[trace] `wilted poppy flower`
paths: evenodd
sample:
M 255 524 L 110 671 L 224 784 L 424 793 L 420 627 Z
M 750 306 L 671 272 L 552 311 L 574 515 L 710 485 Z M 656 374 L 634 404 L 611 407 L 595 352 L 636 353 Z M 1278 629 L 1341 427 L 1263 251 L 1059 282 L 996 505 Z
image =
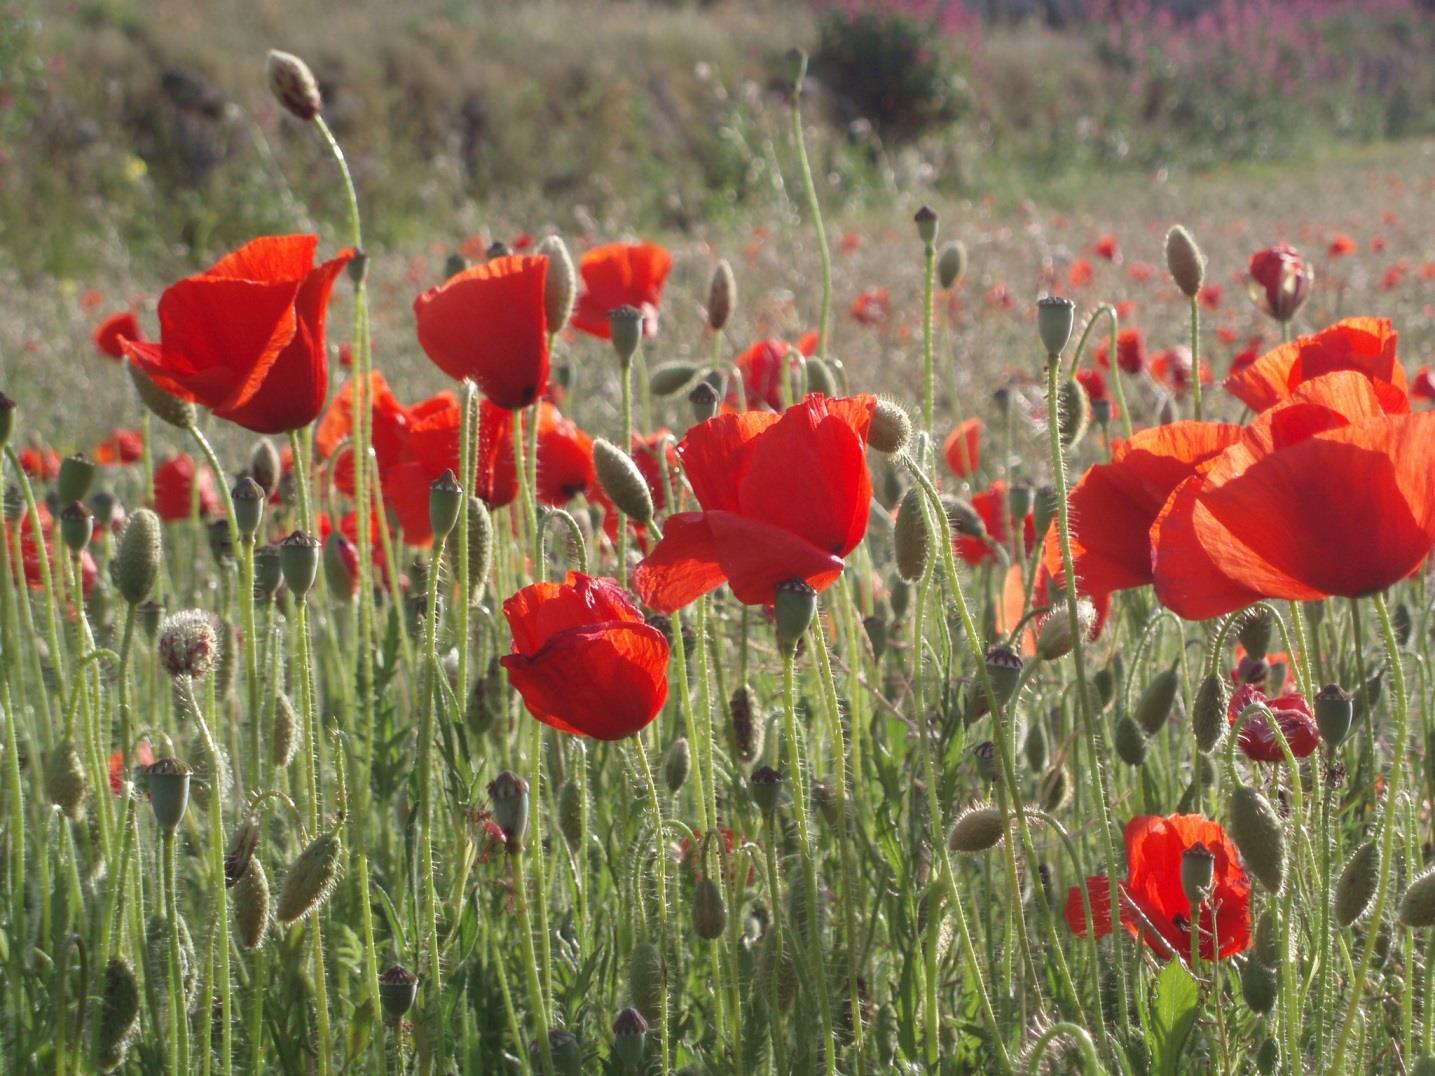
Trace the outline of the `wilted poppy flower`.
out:
M 610 339 L 609 312 L 621 306 L 633 306 L 643 312 L 644 336 L 655 335 L 663 290 L 674 259 L 664 247 L 651 243 L 614 243 L 586 252 L 580 260 L 579 269 L 584 289 L 577 300 L 571 323 L 577 329 L 603 339 Z
M 661 632 L 646 623 L 632 598 L 613 580 L 570 572 L 563 583 L 541 582 L 526 587 L 505 601 L 502 609 L 514 636 L 514 653 L 501 658 L 512 686 L 518 691 L 530 713 L 540 721 L 563 732 L 605 740 L 621 739 L 645 728 L 662 709 L 668 690 L 669 645 Z
M 1282 322 L 1289 321 L 1305 301 L 1313 276 L 1313 271 L 1296 250 L 1288 245 L 1281 244 L 1252 254 L 1249 266 L 1252 300 L 1271 317 Z
M 723 413 L 691 429 L 677 449 L 683 469 L 703 511 L 677 513 L 666 520 L 662 540 L 635 570 L 635 586 L 644 603 L 661 612 L 672 612 L 726 582 L 744 605 L 772 603 L 778 584 L 799 577 L 820 590 L 834 582 L 843 570 L 842 560 L 865 535 L 872 489 L 865 456 L 866 438 L 877 400 L 870 396 L 831 399 L 821 394 L 812 394 L 780 415 L 764 412 Z
M 329 261 L 314 266 L 318 236 L 296 235 L 258 238 L 225 257 L 205 272 L 178 282 L 165 291 L 158 306 L 162 340 L 157 344 L 136 340 L 122 341 L 128 355 L 162 390 L 209 408 L 215 415 L 259 434 L 297 430 L 318 418 L 329 388 L 325 327 L 329 297 L 337 276 L 355 255 L 348 248 Z
M 1306 758 L 1316 750 L 1321 739 L 1317 724 L 1305 697 L 1297 692 L 1290 692 L 1269 700 L 1257 684 L 1247 683 L 1233 693 L 1228 708 L 1228 720 L 1234 727 L 1246 708 L 1254 703 L 1264 703 L 1274 714 L 1281 731 L 1296 758 Z M 1272 763 L 1284 762 L 1285 757 L 1264 713 L 1254 712 L 1245 718 L 1240 727 L 1238 745 L 1246 756 L 1254 761 Z
M 1119 330 L 1117 337 L 1117 364 L 1123 373 L 1134 375 L 1141 373 L 1146 363 L 1146 348 L 1144 338 L 1140 330 L 1132 327 Z M 1094 355 L 1096 364 L 1102 368 L 1110 369 L 1109 340 L 1097 343 Z
M 950 470 L 956 477 L 967 477 L 975 474 L 980 464 L 981 437 L 983 429 L 983 420 L 974 417 L 961 422 L 948 434 L 943 445 L 944 457 Z
M 163 521 L 171 522 L 190 519 L 196 472 L 195 460 L 186 453 L 179 453 L 156 466 L 154 476 L 155 511 Z M 198 502 L 200 519 L 208 519 L 219 511 L 219 497 L 212 472 L 206 467 L 199 471 L 198 484 Z
M 1142 431 L 1114 446 L 1111 462 L 1090 467 L 1070 493 L 1071 543 L 1075 570 L 1083 593 L 1104 595 L 1152 582 L 1152 555 L 1150 529 L 1173 490 L 1203 464 L 1237 441 L 1241 428 L 1231 425 L 1183 421 Z M 1054 526 L 1047 534 L 1044 556 L 1045 568 L 1060 581 L 1065 576 L 1058 532 Z
M 125 340 L 144 341 L 145 337 L 133 312 L 126 311 L 111 315 L 103 320 L 94 330 L 93 341 L 98 351 L 103 355 L 116 359 L 123 359 L 125 355 L 123 344 Z
M 487 397 L 502 408 L 517 409 L 530 405 L 547 390 L 549 370 L 548 332 L 544 298 L 548 264 L 546 256 L 501 256 L 457 273 L 441 285 L 419 295 L 414 303 L 419 343 L 438 368 L 457 380 L 472 378 Z
M 131 429 L 116 429 L 111 437 L 97 445 L 92 454 L 96 463 L 105 466 L 121 466 L 135 463 L 143 459 L 143 436 L 141 430 Z
M 1222 615 L 1264 597 L 1307 601 L 1335 596 L 1362 597 L 1391 585 L 1420 568 L 1435 541 L 1435 412 L 1387 414 L 1376 384 L 1361 374 L 1343 370 L 1302 384 L 1288 400 L 1260 414 L 1235 443 L 1174 489 L 1151 529 L 1157 597 L 1169 608 L 1190 620 Z
M 1191 950 L 1191 906 L 1182 881 L 1182 858 L 1188 850 L 1202 845 L 1215 859 L 1211 894 L 1200 907 L 1199 950 L 1202 960 L 1224 959 L 1245 950 L 1251 943 L 1250 880 L 1242 866 L 1238 851 L 1220 824 L 1195 814 L 1176 814 L 1166 817 L 1142 816 L 1131 819 L 1124 831 L 1128 878 L 1122 885 L 1121 924 L 1165 960 L 1176 954 L 1189 961 Z M 1105 875 L 1086 879 L 1097 937 L 1106 936 L 1112 929 L 1109 880 Z M 1069 927 L 1079 936 L 1086 936 L 1087 923 L 1080 887 L 1070 888 L 1065 913 Z
M 1406 391 L 1406 377 L 1396 355 L 1398 335 L 1387 318 L 1356 317 L 1343 320 L 1319 332 L 1282 344 L 1238 371 L 1234 366 L 1224 385 L 1225 389 L 1255 411 L 1260 412 L 1287 398 L 1304 382 L 1339 370 L 1353 370 L 1372 380 L 1388 411 L 1400 410 Z
M 797 363 L 785 363 L 791 347 L 781 339 L 767 339 L 753 344 L 736 359 L 736 365 L 742 376 L 747 406 L 751 409 L 763 404 L 775 411 L 781 410 L 783 405 L 783 381 L 785 369 L 797 369 Z M 737 399 L 735 389 L 728 392 L 728 402 L 736 405 Z

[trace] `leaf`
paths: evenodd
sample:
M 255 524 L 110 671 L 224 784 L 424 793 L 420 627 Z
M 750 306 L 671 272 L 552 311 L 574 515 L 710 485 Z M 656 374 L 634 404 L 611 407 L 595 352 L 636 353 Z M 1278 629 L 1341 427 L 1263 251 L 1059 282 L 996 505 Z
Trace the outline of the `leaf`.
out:
M 1199 990 L 1197 984 L 1180 959 L 1176 957 L 1163 970 L 1157 979 L 1155 1003 L 1151 1011 L 1152 1031 L 1151 1042 L 1153 1069 L 1162 1076 L 1176 1076 L 1179 1070 L 1178 1065 L 1185 1043 L 1194 1025 L 1199 1005 Z

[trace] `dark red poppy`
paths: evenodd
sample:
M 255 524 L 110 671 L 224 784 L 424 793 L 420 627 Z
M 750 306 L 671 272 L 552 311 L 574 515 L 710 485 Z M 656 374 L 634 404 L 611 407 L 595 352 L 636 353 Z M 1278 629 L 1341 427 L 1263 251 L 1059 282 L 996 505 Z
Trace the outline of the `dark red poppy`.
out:
M 1114 234 L 1106 233 L 1099 237 L 1093 248 L 1096 254 L 1102 258 L 1113 263 L 1120 263 L 1122 257 L 1117 239 Z
M 783 380 L 786 369 L 798 369 L 798 362 L 785 363 L 791 347 L 781 339 L 769 339 L 756 342 L 740 355 L 735 363 L 741 374 L 748 408 L 754 408 L 764 404 L 776 412 L 783 408 Z M 730 389 L 727 402 L 735 405 L 737 401 L 736 391 Z
M 1353 370 L 1369 378 L 1376 386 L 1389 411 L 1399 410 L 1406 393 L 1406 377 L 1396 353 L 1398 336 L 1388 319 L 1359 317 L 1343 320 L 1317 333 L 1282 344 L 1226 378 L 1224 387 L 1254 411 L 1261 412 L 1286 399 L 1304 382 L 1339 370 Z
M 416 298 L 414 305 L 419 343 L 432 361 L 456 381 L 471 378 L 494 404 L 512 410 L 528 406 L 547 391 L 549 370 L 548 331 L 544 299 L 548 265 L 546 256 L 502 256 L 462 271 Z
M 576 496 L 586 493 L 595 486 L 592 438 L 550 403 L 542 401 L 538 410 L 537 497 L 541 503 L 561 508 Z M 514 416 L 486 403 L 480 406 L 475 493 L 493 508 L 510 504 L 517 495 L 517 478 L 514 457 Z
M 1165 960 L 1176 954 L 1189 961 L 1191 950 L 1191 908 L 1182 880 L 1182 858 L 1187 851 L 1200 845 L 1214 857 L 1213 892 L 1200 908 L 1199 949 L 1202 960 L 1225 959 L 1248 948 L 1251 942 L 1250 882 L 1236 848 L 1220 824 L 1195 814 L 1177 814 L 1166 817 L 1142 816 L 1131 819 L 1125 830 L 1127 878 L 1121 887 L 1121 924 Z M 1097 937 L 1108 935 L 1112 928 L 1108 877 L 1097 876 L 1086 879 Z M 1070 888 L 1064 916 L 1074 933 L 1085 937 L 1087 925 L 1080 887 Z
M 1305 301 L 1314 273 L 1297 250 L 1287 245 L 1281 244 L 1252 254 L 1249 265 L 1252 299 L 1266 313 L 1278 321 L 1289 321 Z
M 973 417 L 960 422 L 947 436 L 943 445 L 943 454 L 949 469 L 957 477 L 967 477 L 975 474 L 979 467 L 981 456 L 981 437 L 984 425 L 980 418 Z
M 770 604 L 780 583 L 799 577 L 820 590 L 833 583 L 842 571 L 842 560 L 865 535 L 872 489 L 865 456 L 866 437 L 877 401 L 871 396 L 832 399 L 814 393 L 779 415 L 761 411 L 719 415 L 691 429 L 677 450 L 683 469 L 703 511 L 677 513 L 666 520 L 663 538 L 635 571 L 635 587 L 645 603 L 661 612 L 672 612 L 726 582 L 743 604 Z
M 95 447 L 92 456 L 96 463 L 105 466 L 120 466 L 132 464 L 143 459 L 143 436 L 141 431 L 136 429 L 116 429 L 110 437 Z
M 1208 311 L 1215 311 L 1220 308 L 1224 295 L 1224 290 L 1220 285 L 1212 284 L 1207 284 L 1200 289 L 1197 296 L 1198 302 L 1202 308 Z
M 1257 684 L 1246 683 L 1233 693 L 1228 708 L 1228 720 L 1234 727 L 1245 709 L 1254 703 L 1265 703 L 1275 716 L 1281 731 L 1296 758 L 1305 758 L 1312 754 L 1320 744 L 1321 738 L 1314 716 L 1305 697 L 1297 692 L 1289 692 L 1269 700 Z M 1247 716 L 1239 729 L 1239 746 L 1245 755 L 1253 761 L 1272 763 L 1284 762 L 1285 757 L 1264 713 L 1255 712 Z
M 1176 487 L 1151 528 L 1156 592 L 1161 602 L 1185 618 L 1202 619 L 1225 614 L 1264 597 L 1298 600 L 1365 596 L 1403 579 L 1421 567 L 1435 541 L 1435 412 L 1387 414 L 1376 384 L 1361 374 L 1343 370 L 1304 383 L 1285 401 L 1260 414 L 1236 442 Z
M 1092 367 L 1078 370 L 1075 378 L 1085 391 L 1089 400 L 1094 404 L 1099 401 L 1107 403 L 1110 407 L 1110 418 L 1120 418 L 1120 409 L 1109 393 L 1104 375 L 1100 369 Z
M 1184 421 L 1138 432 L 1133 438 L 1115 443 L 1110 463 L 1093 465 L 1070 492 L 1071 540 L 1075 570 L 1083 593 L 1106 595 L 1152 582 L 1152 552 L 1149 530 L 1173 490 L 1205 461 L 1210 459 L 1240 438 L 1239 426 Z M 1045 568 L 1059 580 L 1064 578 L 1063 558 L 1056 527 L 1048 531 L 1044 553 Z
M 1358 246 L 1351 237 L 1342 233 L 1337 233 L 1331 240 L 1327 249 L 1327 256 L 1334 259 L 1356 252 Z
M 259 237 L 227 256 L 206 271 L 167 288 L 159 303 L 160 343 L 123 340 L 127 355 L 164 391 L 209 408 L 215 415 L 258 433 L 281 433 L 301 428 L 318 418 L 329 388 L 325 327 L 329 298 L 335 279 L 355 254 L 347 249 L 328 262 L 314 266 L 317 235 Z
M 664 247 L 651 243 L 614 243 L 586 252 L 580 260 L 579 269 L 584 289 L 578 299 L 571 321 L 576 329 L 602 339 L 610 339 L 609 312 L 623 305 L 637 307 L 643 314 L 644 336 L 655 335 L 663 290 L 674 259 Z
M 154 474 L 155 511 L 163 521 L 172 522 L 190 519 L 196 472 L 195 460 L 186 453 L 180 453 L 157 465 Z M 199 514 L 201 519 L 212 518 L 219 510 L 219 497 L 212 472 L 206 467 L 199 471 L 198 484 Z
M 126 311 L 111 315 L 103 320 L 94 330 L 93 341 L 100 354 L 119 360 L 124 358 L 125 354 L 123 345 L 124 341 L 146 341 L 134 312 Z
M 986 489 L 974 495 L 970 502 L 985 526 L 986 538 L 967 535 L 954 536 L 954 550 L 969 564 L 975 565 L 998 559 L 993 546 L 1007 547 L 1011 539 L 1009 518 L 1011 514 L 1007 504 L 1007 487 L 1004 481 L 996 480 Z M 1023 538 L 1027 553 L 1031 551 L 1035 541 L 1034 515 L 1029 511 L 1022 522 Z
M 614 741 L 631 735 L 648 726 L 662 709 L 668 693 L 669 645 L 661 632 L 646 623 L 634 600 L 613 580 L 570 572 L 563 583 L 541 582 L 524 588 L 504 602 L 503 611 L 514 637 L 514 652 L 501 659 L 512 686 L 518 691 L 530 713 L 540 721 L 569 734 Z
M 1143 335 L 1139 329 L 1132 327 L 1119 330 L 1117 337 L 1117 349 L 1116 360 L 1121 372 L 1131 375 L 1138 375 L 1146 366 L 1146 347 Z M 1110 369 L 1109 339 L 1097 343 L 1094 354 L 1096 364 L 1103 369 Z

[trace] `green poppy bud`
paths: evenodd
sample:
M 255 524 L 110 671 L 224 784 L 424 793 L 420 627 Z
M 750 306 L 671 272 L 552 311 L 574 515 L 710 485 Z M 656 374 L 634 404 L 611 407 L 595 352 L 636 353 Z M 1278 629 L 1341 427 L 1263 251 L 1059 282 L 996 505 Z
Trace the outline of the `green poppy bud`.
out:
M 662 364 L 652 369 L 648 381 L 650 393 L 654 396 L 663 397 L 674 395 L 687 387 L 697 375 L 701 368 L 693 363 L 677 361 Z
M 637 307 L 625 305 L 611 310 L 608 314 L 612 344 L 619 360 L 620 367 L 626 370 L 639 347 L 643 331 L 643 314 Z
M 952 826 L 948 842 L 950 849 L 955 852 L 972 854 L 989 850 L 997 846 L 1006 834 L 1007 824 L 1003 813 L 996 807 L 990 804 L 979 804 L 968 808 L 958 816 Z
M 1174 666 L 1158 673 L 1150 680 L 1141 693 L 1134 711 L 1135 720 L 1147 735 L 1154 736 L 1166 723 L 1176 702 L 1180 686 L 1180 679 L 1178 669 Z
M 1075 304 L 1068 298 L 1056 296 L 1045 296 L 1037 302 L 1039 336 L 1049 358 L 1059 357 L 1069 341 L 1074 326 Z
M 1332 750 L 1339 746 L 1349 733 L 1354 717 L 1354 696 L 1335 684 L 1328 684 L 1315 695 L 1314 706 L 1315 718 L 1322 738 Z
M 1276 972 L 1270 967 L 1257 960 L 1247 960 L 1241 971 L 1241 988 L 1243 1000 L 1252 1011 L 1258 1014 L 1266 1014 L 1272 1010 L 1277 997 L 1278 983 Z
M 898 511 L 893 534 L 893 548 L 898 576 L 905 582 L 912 583 L 919 581 L 925 574 L 930 560 L 931 542 L 923 501 L 924 494 L 920 487 L 913 486 L 904 496 Z
M 707 312 L 710 329 L 720 331 L 726 327 L 734 311 L 737 299 L 737 290 L 734 273 L 729 263 L 725 259 L 719 261 L 715 267 L 710 286 Z
M 651 523 L 655 511 L 651 491 L 640 469 L 631 456 L 604 438 L 597 438 L 593 445 L 594 466 L 598 480 L 604 491 L 619 510 L 634 520 L 645 525 Z
M 1168 231 L 1165 242 L 1165 253 L 1168 270 L 1180 290 L 1189 298 L 1196 298 L 1204 282 L 1205 259 L 1192 236 L 1184 226 L 1175 225 Z
M 175 833 L 187 809 L 189 798 L 192 769 L 186 764 L 173 758 L 162 758 L 150 765 L 146 773 L 151 802 L 156 820 L 162 833 L 170 836 Z
M 1272 893 L 1278 893 L 1283 885 L 1285 866 L 1285 842 L 1283 828 L 1275 810 L 1261 793 L 1249 785 L 1239 785 L 1232 795 L 1229 811 L 1229 832 L 1240 853 L 1248 871 Z
M 1117 753 L 1121 760 L 1131 766 L 1139 766 L 1144 763 L 1148 746 L 1147 736 L 1141 727 L 1130 716 L 1123 716 L 1115 725 L 1114 744 Z
M 303 601 L 315 583 L 320 565 L 321 548 L 319 540 L 313 536 L 296 530 L 279 544 L 279 560 L 284 582 L 297 601 Z
M 1333 904 L 1337 923 L 1343 927 L 1349 927 L 1364 915 L 1374 896 L 1377 884 L 1381 858 L 1379 845 L 1373 840 L 1368 840 L 1360 845 L 1350 857 L 1342 870 L 1335 887 Z
M 783 654 L 792 655 L 816 615 L 817 591 L 802 579 L 792 579 L 777 586 L 774 604 L 774 618 L 778 645 Z
M 142 403 L 157 417 L 169 425 L 184 430 L 193 428 L 196 418 L 195 404 L 181 400 L 157 386 L 149 376 L 132 362 L 125 362 L 131 380 Z
M 939 256 L 937 264 L 937 273 L 940 286 L 945 290 L 949 290 L 966 275 L 967 263 L 967 251 L 961 240 L 954 240 L 946 245 Z
M 503 831 L 510 851 L 516 852 L 522 848 L 522 843 L 529 823 L 529 786 L 527 782 L 510 771 L 502 771 L 487 787 L 493 806 L 494 820 Z
M 1435 927 L 1435 868 L 1431 868 L 1415 878 L 1410 884 L 1403 895 L 1397 914 L 1398 921 L 1402 925 L 1411 928 L 1426 928 Z
M 251 452 L 249 468 L 249 474 L 260 487 L 266 499 L 273 496 L 278 488 L 282 471 L 282 465 L 279 453 L 273 442 L 268 437 L 261 437 L 255 443 Z
M 562 238 L 556 235 L 550 235 L 541 240 L 535 248 L 535 253 L 547 257 L 548 265 L 544 294 L 547 331 L 556 334 L 567 325 L 575 303 L 577 288 L 577 275 L 570 254 Z
M 722 937 L 726 926 L 727 914 L 721 889 L 716 881 L 710 877 L 703 877 L 698 880 L 695 886 L 692 908 L 693 929 L 700 939 L 711 941 Z
M 436 542 L 448 537 L 457 524 L 460 512 L 465 504 L 464 492 L 452 470 L 448 469 L 430 484 L 429 508 L 430 524 Z
M 343 845 L 338 833 L 325 833 L 315 838 L 300 854 L 286 874 L 275 913 L 275 920 L 286 926 L 307 916 L 323 906 L 337 884 L 342 869 Z
M 664 754 L 663 763 L 664 780 L 670 792 L 675 794 L 683 787 L 691 771 L 692 759 L 688 740 L 684 737 L 677 737 Z
M 1197 748 L 1201 753 L 1210 754 L 1222 742 L 1229 728 L 1228 713 L 1228 688 L 1223 677 L 1213 673 L 1204 678 L 1198 690 L 1193 704 L 1192 729 Z

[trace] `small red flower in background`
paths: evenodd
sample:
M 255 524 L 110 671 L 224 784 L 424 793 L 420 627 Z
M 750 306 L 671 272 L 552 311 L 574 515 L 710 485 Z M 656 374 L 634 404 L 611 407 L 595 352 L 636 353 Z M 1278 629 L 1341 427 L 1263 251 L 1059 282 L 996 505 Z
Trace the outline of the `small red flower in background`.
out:
M 202 273 L 168 287 L 159 301 L 160 343 L 123 340 L 126 353 L 162 390 L 210 409 L 218 417 L 260 434 L 282 433 L 301 428 L 319 417 L 328 389 L 328 362 L 324 336 L 328 302 L 335 279 L 355 254 L 346 249 L 327 262 L 314 266 L 318 236 L 296 235 L 256 238 Z
M 1263 311 L 1276 320 L 1284 322 L 1290 320 L 1305 301 L 1313 276 L 1313 271 L 1298 251 L 1286 244 L 1253 253 L 1249 265 L 1252 299 Z
M 92 454 L 94 461 L 103 466 L 119 466 L 132 464 L 143 459 L 143 436 L 141 430 L 131 429 L 116 429 L 110 437 L 96 446 Z
M 876 403 L 874 396 L 831 398 L 815 393 L 779 415 L 768 412 L 723 413 L 691 429 L 677 448 L 678 456 L 702 511 L 681 512 L 666 519 L 663 537 L 634 572 L 635 589 L 646 604 L 660 612 L 673 612 L 727 581 L 738 601 L 752 606 L 772 603 L 778 584 L 799 577 L 820 590 L 834 582 L 843 570 L 843 559 L 865 535 L 872 489 L 865 456 L 866 438 Z
M 646 728 L 662 709 L 668 693 L 669 645 L 661 632 L 646 623 L 632 598 L 613 580 L 570 572 L 563 583 L 543 582 L 527 586 L 504 602 L 503 611 L 513 633 L 515 651 L 500 661 L 531 714 L 541 722 L 569 734 L 616 741 Z
M 974 495 L 969 502 L 982 520 L 986 531 L 986 538 L 967 535 L 954 535 L 954 550 L 965 562 L 974 566 L 998 559 L 993 546 L 1006 547 L 1011 540 L 1010 513 L 1007 498 L 1007 485 L 1003 480 L 996 480 L 986 489 Z M 1035 542 L 1034 515 L 1029 511 L 1022 522 L 1023 542 L 1026 552 L 1030 554 Z
M 1156 279 L 1159 272 L 1156 266 L 1151 263 L 1145 261 L 1132 263 L 1126 269 L 1129 278 L 1138 284 L 1145 285 Z
M 1108 393 L 1105 378 L 1100 369 L 1094 368 L 1084 368 L 1077 371 L 1075 376 L 1077 381 L 1086 392 L 1089 399 L 1092 403 L 1103 401 L 1109 404 L 1111 409 L 1111 418 L 1120 418 L 1120 408 Z
M 1435 373 L 1429 366 L 1421 366 L 1411 380 L 1410 385 L 1410 396 L 1429 402 L 1435 401 Z
M 1151 359 L 1150 370 L 1152 378 L 1179 396 L 1183 395 L 1190 389 L 1192 360 L 1190 351 L 1187 347 L 1179 345 L 1159 352 Z M 1203 387 L 1211 385 L 1213 381 L 1212 370 L 1203 359 L 1200 364 L 1201 383 Z
M 1290 692 L 1269 700 L 1258 685 L 1247 683 L 1233 693 L 1228 708 L 1228 721 L 1233 726 L 1240 720 L 1242 712 L 1253 703 L 1265 703 L 1274 714 L 1281 731 L 1296 758 L 1306 758 L 1316 750 L 1321 740 L 1317 724 L 1305 697 L 1297 692 Z M 1242 722 L 1239 732 L 1239 746 L 1245 755 L 1253 761 L 1272 763 L 1284 762 L 1285 757 L 1264 712 L 1253 712 Z
M 1123 258 L 1116 238 L 1113 234 L 1108 233 L 1100 236 L 1093 248 L 1098 256 L 1110 262 L 1119 264 Z
M 983 423 L 980 418 L 973 417 L 962 421 L 949 433 L 944 442 L 943 449 L 944 457 L 949 468 L 956 477 L 967 477 L 975 474 L 980 464 Z
M 100 354 L 119 360 L 125 358 L 124 341 L 128 340 L 142 342 L 146 340 L 133 312 L 126 311 L 111 315 L 103 320 L 94 330 L 93 341 Z
M 679 864 L 692 869 L 694 881 L 699 881 L 703 878 L 702 863 L 703 831 L 696 827 L 692 829 L 693 839 L 683 838 L 678 849 Z M 719 829 L 723 846 L 721 858 L 726 867 L 723 873 L 728 884 L 734 884 L 736 879 L 734 853 L 737 845 L 744 845 L 749 842 L 746 836 L 736 837 L 732 829 L 722 825 Z M 750 864 L 745 885 L 750 886 L 756 882 L 756 866 Z
M 455 380 L 473 379 L 488 398 L 503 408 L 516 409 L 528 406 L 547 391 L 549 370 L 548 332 L 544 298 L 548 264 L 546 256 L 501 256 L 457 273 L 443 284 L 419 295 L 414 302 L 418 339 L 424 351 L 437 366 Z
M 1072 287 L 1084 287 L 1090 284 L 1094 277 L 1094 271 L 1091 263 L 1086 257 L 1081 257 L 1074 260 L 1067 268 L 1067 279 Z
M 579 269 L 585 289 L 578 298 L 571 324 L 577 329 L 602 339 L 610 339 L 609 312 L 627 304 L 644 312 L 644 336 L 655 336 L 662 293 L 674 259 L 665 248 L 653 243 L 614 243 L 589 251 L 580 258 Z
M 1123 903 L 1120 916 L 1123 927 L 1165 959 L 1176 954 L 1189 961 L 1191 950 L 1191 907 L 1182 882 L 1182 858 L 1187 850 L 1202 845 L 1214 858 L 1214 881 L 1210 897 L 1200 905 L 1199 950 L 1202 960 L 1224 959 L 1248 948 L 1251 942 L 1250 880 L 1243 868 L 1238 851 L 1220 824 L 1195 814 L 1175 814 L 1167 817 L 1139 816 L 1128 822 L 1125 833 L 1127 877 L 1121 888 Z M 1112 930 L 1109 877 L 1096 875 L 1086 880 L 1097 937 L 1105 936 Z M 1079 936 L 1086 937 L 1087 923 L 1080 887 L 1070 888 L 1065 913 L 1069 927 Z
M 1350 370 L 1359 372 L 1374 384 L 1377 394 L 1388 403 L 1387 410 L 1398 407 L 1405 396 L 1406 378 L 1396 354 L 1398 335 L 1388 319 L 1358 317 L 1345 319 L 1319 332 L 1282 344 L 1239 370 L 1234 368 L 1223 384 L 1225 388 L 1254 411 L 1261 412 L 1290 397 L 1303 382 L 1337 371 Z
M 18 457 L 22 469 L 30 478 L 47 482 L 53 481 L 58 478 L 61 460 L 57 452 L 32 446 L 21 450 Z
M 1337 233 L 1331 240 L 1327 249 L 1327 256 L 1334 259 L 1356 252 L 1358 246 L 1351 237 L 1343 233 Z
M 1117 337 L 1117 363 L 1122 372 L 1131 375 L 1138 375 L 1146 366 L 1146 349 L 1143 335 L 1139 329 L 1133 327 L 1119 330 Z M 1097 343 L 1094 354 L 1096 364 L 1103 369 L 1110 369 L 1109 340 L 1105 339 Z
M 193 492 L 196 479 L 196 463 L 188 453 L 180 453 L 157 465 L 154 474 L 155 511 L 163 521 L 170 522 L 190 519 Z M 201 519 L 212 518 L 219 510 L 219 497 L 212 472 L 206 467 L 198 472 L 199 515 Z
M 868 326 L 879 326 L 888 322 L 891 312 L 891 299 L 889 290 L 884 287 L 874 287 L 864 291 L 855 298 L 850 309 L 851 317 L 860 324 Z
M 1198 292 L 1197 299 L 1201 307 L 1209 311 L 1215 311 L 1221 306 L 1225 290 L 1219 285 L 1213 284 L 1206 284 Z
M 741 372 L 748 409 L 764 404 L 776 412 L 782 410 L 782 382 L 784 375 L 784 362 L 791 348 L 781 339 L 768 339 L 753 344 L 737 358 L 736 365 Z M 735 405 L 737 401 L 735 390 L 729 389 L 728 402 Z M 789 368 L 796 369 L 797 365 L 794 361 Z
M 115 795 L 122 794 L 125 778 L 123 770 L 124 759 L 122 750 L 116 750 L 110 756 L 108 762 L 108 770 L 110 790 Z M 136 747 L 131 761 L 134 766 L 143 768 L 153 764 L 155 758 L 148 740 L 142 740 Z

